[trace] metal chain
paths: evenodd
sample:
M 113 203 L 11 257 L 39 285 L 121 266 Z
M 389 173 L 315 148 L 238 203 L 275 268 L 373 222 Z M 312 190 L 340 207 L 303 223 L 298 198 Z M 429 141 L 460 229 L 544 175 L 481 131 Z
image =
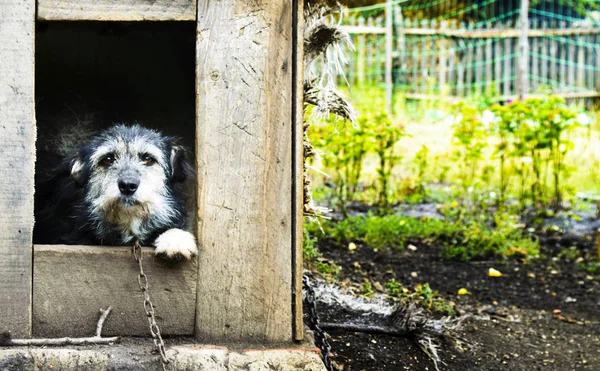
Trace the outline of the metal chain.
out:
M 321 351 L 323 361 L 327 370 L 330 371 L 337 371 L 337 368 L 333 365 L 330 354 L 331 354 L 331 345 L 329 344 L 328 335 L 321 327 L 317 312 L 315 293 L 313 288 L 307 275 L 303 275 L 303 288 L 306 294 L 304 298 L 304 301 L 308 308 L 309 326 L 315 335 L 315 342 Z
M 136 240 L 133 246 L 132 251 L 135 261 L 138 262 L 140 272 L 138 276 L 138 281 L 140 289 L 144 296 L 143 306 L 147 316 L 150 330 L 154 343 L 155 347 L 160 355 L 162 363 L 163 370 L 166 370 L 166 366 L 170 364 L 170 361 L 166 355 L 165 346 L 157 323 L 155 317 L 153 304 L 150 299 L 148 279 L 143 269 L 142 258 L 142 249 L 138 239 Z

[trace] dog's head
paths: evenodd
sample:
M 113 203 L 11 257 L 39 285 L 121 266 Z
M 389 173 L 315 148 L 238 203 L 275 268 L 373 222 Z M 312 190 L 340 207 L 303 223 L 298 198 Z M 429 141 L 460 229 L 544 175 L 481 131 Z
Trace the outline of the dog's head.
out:
M 188 176 L 189 168 L 185 160 L 185 151 L 174 138 L 165 136 L 155 131 L 136 125 L 131 126 L 117 125 L 97 136 L 87 145 L 81 148 L 78 154 L 71 162 L 71 176 L 81 187 L 85 187 L 85 198 L 92 214 L 106 222 L 128 229 L 131 234 L 135 235 L 135 225 L 151 217 L 166 220 L 179 217 L 171 214 L 177 209 L 171 204 L 175 201 L 172 195 L 173 187 L 178 183 L 184 182 Z

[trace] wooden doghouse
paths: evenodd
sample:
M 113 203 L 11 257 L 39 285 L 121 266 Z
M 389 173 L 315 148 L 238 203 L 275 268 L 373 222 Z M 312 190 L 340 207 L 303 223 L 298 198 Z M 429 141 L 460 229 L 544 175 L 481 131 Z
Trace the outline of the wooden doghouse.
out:
M 128 247 L 56 246 L 32 244 L 36 126 L 36 107 L 34 88 L 36 21 L 196 21 L 196 105 L 195 152 L 197 172 L 197 232 L 200 254 L 196 262 L 165 266 L 154 261 L 151 248 L 146 249 L 145 264 L 162 334 L 194 335 L 203 341 L 222 342 L 280 343 L 302 338 L 301 289 L 302 185 L 302 0 L 269 1 L 261 0 L 0 0 L 0 285 L 0 332 L 10 331 L 13 337 L 33 337 L 84 336 L 93 334 L 99 309 L 110 305 L 114 310 L 105 325 L 104 334 L 148 336 L 148 329 L 137 280 L 137 268 Z

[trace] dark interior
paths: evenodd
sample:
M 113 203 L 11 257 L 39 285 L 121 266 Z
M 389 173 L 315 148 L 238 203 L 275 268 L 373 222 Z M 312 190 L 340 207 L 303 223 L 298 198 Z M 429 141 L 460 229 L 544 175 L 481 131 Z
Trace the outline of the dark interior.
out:
M 64 151 L 70 147 L 76 147 L 93 133 L 116 123 L 139 123 L 144 126 L 158 129 L 169 135 L 179 135 L 190 150 L 194 150 L 195 126 L 195 22 L 38 22 L 36 30 L 36 69 L 35 73 L 36 111 L 38 130 L 38 150 Z
M 189 151 L 188 162 L 194 166 L 196 101 L 195 86 L 195 22 L 36 22 L 35 72 L 35 90 L 37 127 L 36 194 L 36 212 L 41 209 L 51 193 L 45 193 L 43 179 L 59 164 L 64 156 L 72 156 L 96 134 L 117 123 L 131 124 L 136 123 L 149 128 L 157 129 L 167 135 L 181 137 L 181 142 Z M 48 243 L 37 239 L 35 243 Z

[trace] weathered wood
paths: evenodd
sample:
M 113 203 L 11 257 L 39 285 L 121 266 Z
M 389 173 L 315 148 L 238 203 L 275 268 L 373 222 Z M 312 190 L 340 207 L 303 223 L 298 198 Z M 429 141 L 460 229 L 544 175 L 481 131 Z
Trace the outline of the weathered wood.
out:
M 408 75 L 407 70 L 408 66 L 406 41 L 406 37 L 404 33 L 404 19 L 402 13 L 401 7 L 397 5 L 394 8 L 394 20 L 395 28 L 397 35 L 398 64 L 398 68 L 396 74 L 398 83 L 402 85 L 406 84 L 408 81 Z
M 33 212 L 35 146 L 34 75 L 34 36 L 35 4 L 33 0 L 18 1 L 10 0 L 0 0 L 0 143 L 0 233 L 0 332 L 10 331 L 13 337 L 27 337 L 31 335 L 31 285 Z
M 410 85 L 412 87 L 411 91 L 415 93 L 419 92 L 418 84 L 419 78 L 419 56 L 420 54 L 419 49 L 419 45 L 423 43 L 418 38 L 414 36 L 410 36 L 411 44 L 411 50 L 413 63 L 412 68 L 412 81 Z M 408 26 L 410 27 L 411 23 L 411 20 L 406 20 Z
M 421 92 L 427 91 L 427 86 L 429 74 L 429 61 L 428 57 L 432 52 L 431 38 L 421 38 L 421 44 L 420 42 L 421 50 L 417 52 L 420 55 L 421 65 L 419 73 L 421 81 Z M 429 20 L 422 20 L 419 25 L 424 28 L 429 28 Z
M 502 91 L 504 96 L 510 96 L 512 93 L 512 85 L 511 76 L 513 76 L 513 72 L 511 67 L 513 59 L 512 39 L 506 38 L 504 41 L 504 55 L 503 53 L 504 58 L 503 83 L 503 89 Z
M 540 64 L 540 75 L 542 84 L 546 85 L 550 78 L 548 74 L 548 64 L 555 62 L 543 61 Z M 549 42 L 549 38 L 543 38 L 540 42 L 541 46 L 540 53 L 543 56 L 548 56 Z M 548 29 L 548 21 L 542 21 L 541 26 L 542 29 Z
M 521 8 L 520 7 L 519 26 L 521 33 L 519 37 L 518 50 L 517 84 L 517 94 L 520 100 L 525 99 L 529 88 L 529 46 L 528 39 L 529 21 L 528 16 L 529 0 L 520 0 Z
M 493 30 L 479 29 L 475 30 L 462 28 L 455 30 L 447 30 L 443 31 L 438 29 L 430 28 L 414 27 L 405 29 L 405 34 L 409 35 L 432 36 L 443 36 L 461 38 L 483 39 L 490 38 L 518 38 L 521 34 L 520 29 L 491 29 Z M 600 28 L 567 28 L 552 30 L 529 30 L 526 36 L 531 38 L 536 37 L 560 36 L 593 34 L 600 34 Z M 343 30 L 351 34 L 385 34 L 385 27 L 369 26 L 364 27 L 356 26 L 342 26 Z
M 196 322 L 196 336 L 205 341 L 243 340 L 257 343 L 289 341 L 293 338 L 292 291 L 292 231 L 296 228 L 291 217 L 295 197 L 292 193 L 292 131 L 297 127 L 291 110 L 294 99 L 292 80 L 292 13 L 297 12 L 292 1 L 200 0 L 198 4 L 197 47 L 197 112 L 198 236 L 200 244 Z
M 502 50 L 502 45 L 499 39 L 494 39 L 494 43 L 495 45 L 494 49 L 495 53 L 494 52 L 495 57 L 494 59 L 495 79 L 494 77 L 495 83 L 495 95 L 501 95 L 502 73 L 502 61 L 501 56 L 503 55 Z M 497 23 L 495 27 L 499 28 L 503 25 L 501 23 Z
M 391 119 L 393 112 L 392 113 L 393 90 L 392 70 L 393 68 L 392 64 L 393 42 L 393 13 L 392 0 L 387 0 L 385 16 L 386 27 L 385 42 L 385 90 L 386 94 L 385 96 L 386 112 Z
M 373 83 L 373 81 L 376 77 L 373 72 L 374 64 L 374 57 L 376 52 L 377 36 L 376 34 L 369 34 L 367 41 L 367 74 L 366 78 L 369 83 Z M 372 17 L 367 18 L 367 26 L 373 26 L 374 22 Z
M 475 54 L 476 55 L 475 62 L 475 91 L 477 95 L 481 95 L 483 88 L 484 84 L 483 73 L 483 48 L 482 41 L 476 40 Z M 487 66 L 487 60 L 486 63 Z M 486 79 L 487 81 L 487 76 Z
M 492 89 L 491 91 L 493 80 L 493 76 L 492 72 L 494 56 L 493 55 L 492 48 L 493 38 L 485 41 L 485 95 L 489 95 L 493 94 Z M 486 28 L 490 29 L 493 26 L 492 23 L 488 23 Z
M 304 0 L 297 0 L 298 10 L 294 12 L 294 40 L 295 64 L 293 70 L 293 80 L 294 102 L 292 108 L 292 115 L 295 126 L 292 131 L 293 150 L 293 187 L 294 199 L 292 207 L 293 223 L 295 229 L 293 235 L 293 298 L 293 318 L 294 340 L 298 341 L 303 340 L 304 334 L 303 312 L 302 308 L 303 300 L 303 287 L 302 283 L 303 271 L 303 238 L 304 216 L 304 144 L 303 140 L 304 108 L 303 96 L 304 92 L 303 84 L 304 80 L 303 61 L 304 57 L 303 42 L 303 36 L 304 25 L 303 12 Z
M 471 96 L 473 93 L 473 88 L 474 62 L 473 64 L 474 57 L 474 53 L 473 42 L 467 39 L 468 48 L 466 51 L 466 80 L 465 84 L 466 92 L 466 96 Z M 463 28 L 467 28 L 466 24 Z M 469 28 L 472 26 L 469 24 Z
M 540 52 L 540 44 L 545 40 L 537 38 L 534 38 L 529 42 L 531 46 L 530 49 L 531 52 L 530 55 L 531 76 L 534 78 L 529 81 L 530 91 L 532 92 L 536 92 L 538 88 L 540 80 L 540 76 L 539 67 L 540 59 L 538 56 Z M 539 26 L 539 23 L 535 20 L 530 22 L 530 27 L 536 30 Z
M 451 95 L 456 94 L 456 90 L 455 75 L 456 77 L 455 68 L 456 51 L 454 48 L 455 43 L 451 41 L 447 41 L 446 43 L 449 47 L 448 66 L 448 86 L 449 84 L 448 94 Z M 454 28 L 457 22 L 450 21 L 449 26 L 450 28 Z
M 94 332 L 100 309 L 109 306 L 113 308 L 112 314 L 104 324 L 103 335 L 149 336 L 149 328 L 143 304 L 143 296 L 138 283 L 139 268 L 131 254 L 131 249 L 127 247 L 110 247 L 47 245 L 35 245 L 34 250 L 33 335 L 39 337 L 77 337 L 88 336 Z M 179 335 L 192 335 L 194 331 L 194 320 L 196 293 L 197 264 L 190 262 L 168 264 L 155 258 L 153 248 L 143 248 L 144 258 L 144 271 L 148 277 L 151 299 L 155 307 L 157 321 L 162 334 Z
M 154 21 L 167 20 L 180 21 L 196 19 L 196 0 L 122 0 L 118 1 L 108 0 L 38 0 L 38 20 L 83 20 L 106 21 Z

